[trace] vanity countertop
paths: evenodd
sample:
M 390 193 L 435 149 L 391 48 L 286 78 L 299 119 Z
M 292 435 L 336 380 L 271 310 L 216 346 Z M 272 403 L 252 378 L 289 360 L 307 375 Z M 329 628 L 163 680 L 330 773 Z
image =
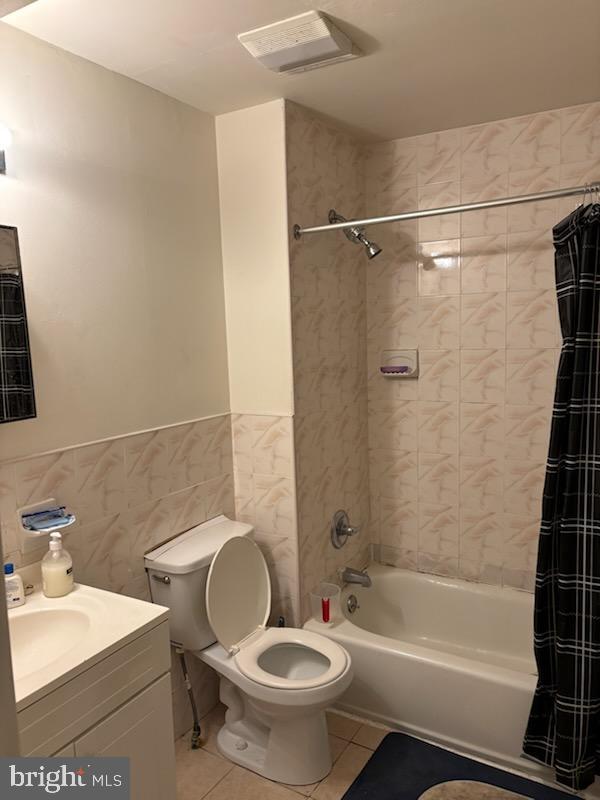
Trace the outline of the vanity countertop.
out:
M 8 612 L 17 711 L 21 710 L 90 667 L 121 647 L 168 619 L 168 609 L 162 606 L 76 583 L 73 592 L 61 598 L 46 598 L 38 585 L 25 604 Z

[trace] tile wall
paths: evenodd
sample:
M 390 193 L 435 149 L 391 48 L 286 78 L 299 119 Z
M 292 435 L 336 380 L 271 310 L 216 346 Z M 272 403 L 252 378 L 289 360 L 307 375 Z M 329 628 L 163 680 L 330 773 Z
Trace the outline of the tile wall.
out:
M 558 350 L 560 343 L 554 288 L 552 226 L 575 207 L 577 200 L 566 199 L 440 217 L 372 229 L 371 233 L 385 251 L 366 267 L 368 303 L 369 438 L 373 532 L 377 556 L 386 563 L 492 583 L 531 589 L 535 567 L 541 494 Z M 600 104 L 595 103 L 369 146 L 365 156 L 367 214 L 431 208 L 578 185 L 600 179 Z M 421 374 L 418 380 L 385 379 L 377 372 L 382 349 L 419 347 Z
M 65 545 L 73 558 L 76 581 L 146 600 L 149 595 L 143 560 L 143 553 L 180 532 L 220 514 L 235 515 L 230 414 L 227 414 L 130 436 L 0 464 L 0 523 L 2 527 L 4 558 L 21 565 L 39 560 L 47 547 L 28 554 L 21 552 L 16 529 L 16 508 L 52 497 L 75 511 L 78 521 L 65 535 Z M 218 701 L 217 675 L 196 659 L 187 657 L 200 713 L 206 713 Z M 179 664 L 174 661 L 172 675 L 175 733 L 179 735 L 191 726 L 189 705 Z
M 236 519 L 255 525 L 254 537 L 266 558 L 270 572 L 272 592 L 272 605 L 271 624 L 277 624 L 278 616 L 284 616 L 287 625 L 301 625 L 299 598 L 297 524 L 293 417 L 233 414 L 232 421 Z
M 368 479 L 365 254 L 341 235 L 309 237 L 290 242 L 293 354 L 295 405 L 294 429 L 297 482 L 299 563 L 303 616 L 309 613 L 308 595 L 323 579 L 336 579 L 339 566 L 362 566 L 367 563 L 370 537 Z M 364 176 L 362 149 L 351 137 L 296 104 L 286 102 L 288 194 L 289 224 L 326 221 L 330 207 L 349 218 L 364 211 Z M 345 507 L 353 523 L 362 525 L 362 533 L 341 550 L 334 550 L 329 541 L 329 528 L 333 512 Z

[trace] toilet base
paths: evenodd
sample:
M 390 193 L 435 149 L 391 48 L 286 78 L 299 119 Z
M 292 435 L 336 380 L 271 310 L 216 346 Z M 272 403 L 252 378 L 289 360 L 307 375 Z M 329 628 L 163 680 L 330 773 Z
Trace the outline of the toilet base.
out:
M 243 696 L 234 684 L 226 678 L 221 677 L 220 694 L 222 702 L 228 707 L 224 725 L 218 733 L 217 746 L 222 755 L 237 764 L 273 781 L 294 785 L 308 785 L 320 781 L 331 771 L 332 763 L 324 708 L 293 708 L 278 706 Z

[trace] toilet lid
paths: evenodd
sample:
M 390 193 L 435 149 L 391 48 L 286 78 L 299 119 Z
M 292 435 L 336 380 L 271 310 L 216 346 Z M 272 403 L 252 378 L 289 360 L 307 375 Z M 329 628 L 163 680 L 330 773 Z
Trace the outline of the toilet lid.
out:
M 212 629 L 219 643 L 229 652 L 235 652 L 240 642 L 256 630 L 265 626 L 270 612 L 271 600 L 271 588 L 267 564 L 258 546 L 251 540 L 245 537 L 234 537 L 224 543 L 213 558 L 208 575 L 206 589 L 206 602 L 208 618 Z

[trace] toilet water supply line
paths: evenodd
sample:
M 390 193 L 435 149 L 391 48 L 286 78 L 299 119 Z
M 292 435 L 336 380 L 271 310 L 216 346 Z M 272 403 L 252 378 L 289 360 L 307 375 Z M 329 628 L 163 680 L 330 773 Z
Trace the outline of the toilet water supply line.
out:
M 201 728 L 199 722 L 198 713 L 193 691 L 186 664 L 184 651 L 182 648 L 176 647 L 176 653 L 179 657 L 185 684 L 188 694 L 192 711 L 193 721 L 193 725 L 191 737 L 191 749 L 200 749 Z
M 193 721 L 193 725 L 191 737 L 191 749 L 200 749 L 201 727 L 199 721 L 197 707 L 193 692 L 192 685 L 187 668 L 184 651 L 182 648 L 176 647 L 176 653 L 179 657 L 185 684 L 189 699 L 192 712 Z M 278 619 L 277 627 L 285 627 L 285 620 L 283 616 L 279 616 Z

